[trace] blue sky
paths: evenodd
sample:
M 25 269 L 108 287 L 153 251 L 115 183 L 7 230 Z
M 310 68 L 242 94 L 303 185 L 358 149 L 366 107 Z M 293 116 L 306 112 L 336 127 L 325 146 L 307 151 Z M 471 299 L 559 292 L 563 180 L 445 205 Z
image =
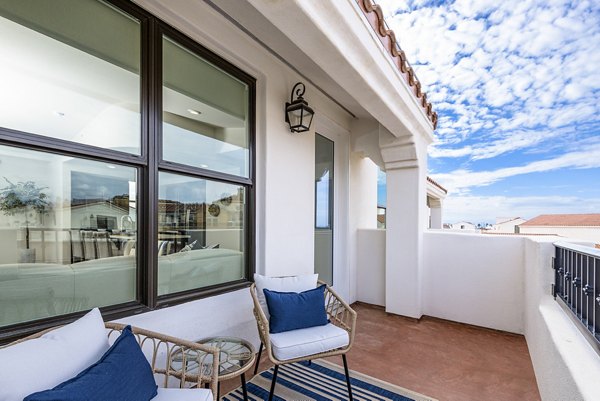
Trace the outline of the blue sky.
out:
M 500 216 L 531 218 L 544 213 L 600 213 L 600 1 L 459 0 L 455 1 L 397 0 L 379 0 L 387 19 L 440 117 L 435 144 L 429 148 L 429 174 L 450 191 L 444 206 L 444 222 L 464 220 L 475 222 L 492 222 Z M 380 194 L 386 190 L 380 184 Z

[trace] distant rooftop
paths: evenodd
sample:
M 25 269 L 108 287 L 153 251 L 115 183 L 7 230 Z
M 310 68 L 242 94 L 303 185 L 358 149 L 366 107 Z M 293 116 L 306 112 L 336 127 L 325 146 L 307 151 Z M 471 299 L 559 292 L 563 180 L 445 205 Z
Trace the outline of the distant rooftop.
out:
M 600 213 L 595 214 L 546 214 L 535 217 L 520 225 L 521 226 L 592 226 L 596 226 L 600 227 Z
M 416 97 L 433 125 L 433 129 L 437 128 L 438 117 L 437 113 L 433 111 L 431 103 L 427 101 L 427 95 L 422 91 L 421 84 L 408 61 L 405 53 L 400 47 L 395 35 L 394 31 L 389 29 L 385 21 L 381 7 L 372 0 L 356 0 L 373 29 L 378 35 L 381 42 L 392 58 L 395 64 L 408 84 L 413 89 L 413 93 Z
M 496 223 L 497 225 L 511 222 L 522 219 L 521 217 L 497 217 L 496 219 Z

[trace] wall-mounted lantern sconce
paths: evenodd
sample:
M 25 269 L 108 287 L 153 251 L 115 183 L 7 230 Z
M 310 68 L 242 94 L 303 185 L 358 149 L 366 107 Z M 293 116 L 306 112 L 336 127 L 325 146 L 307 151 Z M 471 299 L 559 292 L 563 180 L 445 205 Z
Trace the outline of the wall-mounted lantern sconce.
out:
M 314 114 L 313 110 L 303 98 L 305 91 L 304 83 L 298 82 L 293 87 L 289 103 L 286 102 L 286 106 L 285 121 L 289 124 L 291 132 L 304 132 L 309 130 Z M 294 93 L 296 97 L 294 101 Z

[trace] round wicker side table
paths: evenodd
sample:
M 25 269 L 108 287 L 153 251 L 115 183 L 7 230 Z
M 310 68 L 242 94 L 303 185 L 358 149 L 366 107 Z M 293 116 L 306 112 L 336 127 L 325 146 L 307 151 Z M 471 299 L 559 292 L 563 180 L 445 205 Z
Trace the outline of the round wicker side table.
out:
M 220 382 L 240 376 L 244 399 L 248 400 L 246 385 L 245 372 L 253 366 L 256 357 L 254 347 L 247 341 L 243 339 L 235 337 L 211 337 L 196 341 L 197 343 L 206 345 L 220 349 L 218 380 L 218 390 L 217 399 L 220 399 Z M 190 357 L 186 358 L 187 370 L 186 381 L 197 382 L 197 375 L 193 375 L 193 371 L 198 371 L 199 367 L 197 362 L 195 356 Z M 209 376 L 212 372 L 212 360 L 209 356 L 201 368 L 204 376 Z M 182 355 L 173 355 L 173 364 L 182 363 L 183 359 Z M 172 367 L 177 368 L 177 366 Z

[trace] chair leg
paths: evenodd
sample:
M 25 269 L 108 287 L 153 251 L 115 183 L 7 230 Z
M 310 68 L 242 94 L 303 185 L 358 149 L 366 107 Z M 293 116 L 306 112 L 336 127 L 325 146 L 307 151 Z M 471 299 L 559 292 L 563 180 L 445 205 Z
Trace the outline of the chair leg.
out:
M 243 372 L 241 375 L 241 381 L 243 393 L 243 399 L 244 401 L 248 401 L 247 387 L 246 384 L 245 374 Z
M 280 365 L 275 365 L 273 375 L 268 401 L 272 401 L 274 393 L 277 377 L 279 366 Z
M 257 358 L 255 363 L 254 374 L 255 376 L 257 373 L 258 369 L 262 352 L 263 348 L 263 346 L 262 342 L 261 342 L 258 353 Z
M 352 390 L 347 362 L 346 356 L 344 353 L 342 356 L 344 367 L 347 384 L 348 390 L 349 401 L 353 401 Z

